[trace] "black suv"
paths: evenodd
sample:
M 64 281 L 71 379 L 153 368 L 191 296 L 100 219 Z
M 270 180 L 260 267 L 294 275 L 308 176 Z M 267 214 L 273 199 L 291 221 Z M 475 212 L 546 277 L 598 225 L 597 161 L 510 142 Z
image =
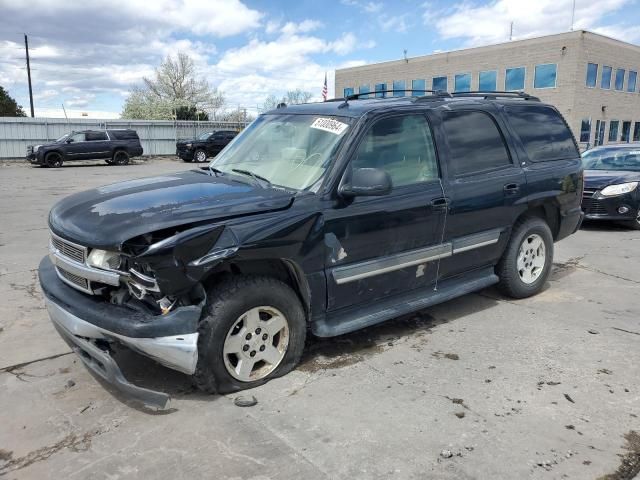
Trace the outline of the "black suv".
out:
M 129 129 L 111 129 L 109 130 L 92 130 L 76 131 L 66 134 L 52 143 L 31 146 L 27 147 L 27 160 L 33 164 L 49 167 L 60 167 L 65 161 L 96 159 L 104 159 L 109 165 L 127 165 L 131 157 L 141 156 L 143 151 L 137 131 Z
M 219 131 L 207 132 L 200 135 L 195 139 L 191 140 L 181 140 L 176 143 L 176 154 L 186 162 L 203 162 L 210 157 L 214 157 L 232 140 L 237 136 L 238 132 L 233 130 L 217 130 Z
M 519 299 L 540 292 L 550 274 L 555 242 L 575 232 L 580 225 L 583 172 L 579 152 L 571 132 L 556 109 L 524 94 L 468 93 L 461 95 L 438 92 L 416 98 L 350 99 L 284 107 L 259 116 L 208 168 L 130 181 L 75 194 L 53 206 L 48 220 L 51 231 L 50 255 L 40 263 L 39 276 L 52 322 L 91 370 L 149 405 L 167 406 L 168 396 L 127 383 L 116 362 L 118 345 L 128 346 L 167 366 L 193 376 L 197 385 L 208 392 L 229 392 L 254 387 L 292 370 L 300 359 L 308 332 L 323 338 L 344 334 L 496 284 L 506 294 Z

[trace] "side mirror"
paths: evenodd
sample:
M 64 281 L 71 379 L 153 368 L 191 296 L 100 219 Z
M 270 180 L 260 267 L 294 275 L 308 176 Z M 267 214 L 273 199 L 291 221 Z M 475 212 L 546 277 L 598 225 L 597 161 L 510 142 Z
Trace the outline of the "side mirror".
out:
M 72 138 L 68 138 L 65 142 L 68 144 L 72 143 L 74 140 Z
M 390 176 L 386 171 L 375 168 L 361 168 L 353 170 L 350 181 L 340 187 L 339 194 L 346 198 L 352 198 L 358 196 L 382 196 L 390 193 L 392 189 L 392 181 Z

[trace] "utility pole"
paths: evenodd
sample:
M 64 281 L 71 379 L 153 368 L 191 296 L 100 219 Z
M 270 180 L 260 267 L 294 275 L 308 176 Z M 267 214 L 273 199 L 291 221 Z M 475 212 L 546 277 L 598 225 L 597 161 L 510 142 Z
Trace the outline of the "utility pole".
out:
M 24 34 L 25 47 L 26 53 L 26 61 L 28 77 L 29 96 L 30 100 L 30 109 L 31 117 L 34 118 L 34 109 L 33 98 L 32 87 L 30 67 L 30 63 L 28 43 L 28 38 L 26 34 Z

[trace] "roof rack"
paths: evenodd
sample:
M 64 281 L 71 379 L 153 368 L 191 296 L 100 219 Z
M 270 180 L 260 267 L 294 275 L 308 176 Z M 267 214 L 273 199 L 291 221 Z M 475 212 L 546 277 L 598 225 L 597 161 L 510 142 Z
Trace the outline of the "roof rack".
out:
M 486 99 L 509 98 L 519 98 L 525 100 L 540 101 L 540 99 L 525 92 L 519 91 L 491 91 L 477 90 L 479 91 L 460 92 L 456 92 L 449 94 L 453 97 L 480 97 Z
M 361 97 L 371 98 L 369 97 L 371 94 L 372 98 L 402 98 L 400 97 L 374 97 L 379 94 L 402 92 L 404 97 L 406 93 L 420 92 L 418 93 L 430 93 L 434 95 L 449 97 L 452 95 L 443 90 L 415 89 L 393 89 L 391 90 L 379 90 L 371 92 L 365 92 L 354 94 L 349 95 L 344 98 L 345 101 L 358 99 Z

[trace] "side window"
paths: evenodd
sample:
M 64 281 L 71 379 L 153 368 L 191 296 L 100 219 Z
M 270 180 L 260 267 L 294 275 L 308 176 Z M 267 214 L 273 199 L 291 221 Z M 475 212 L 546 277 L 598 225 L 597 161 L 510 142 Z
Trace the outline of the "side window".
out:
M 506 107 L 508 121 L 520 138 L 530 161 L 534 162 L 560 160 L 570 158 L 575 158 L 579 156 L 573 135 L 558 112 L 553 108 L 542 106 L 523 105 Z
M 76 133 L 69 137 L 69 138 L 73 140 L 73 142 L 84 142 L 85 140 L 85 132 L 79 132 L 81 133 Z
M 503 167 L 512 163 L 501 133 L 492 117 L 486 113 L 477 111 L 457 111 L 445 113 L 443 125 L 448 141 L 450 156 L 448 165 L 453 175 L 463 175 Z
M 396 187 L 429 181 L 438 178 L 438 169 L 435 149 L 431 131 L 425 117 L 421 115 L 409 115 L 386 118 L 379 120 L 372 125 L 361 142 L 352 164 L 352 168 L 378 168 L 387 171 L 391 177 L 393 186 Z
M 107 140 L 107 137 L 106 132 L 96 131 L 88 131 L 90 132 L 86 132 L 86 141 L 100 141 Z

